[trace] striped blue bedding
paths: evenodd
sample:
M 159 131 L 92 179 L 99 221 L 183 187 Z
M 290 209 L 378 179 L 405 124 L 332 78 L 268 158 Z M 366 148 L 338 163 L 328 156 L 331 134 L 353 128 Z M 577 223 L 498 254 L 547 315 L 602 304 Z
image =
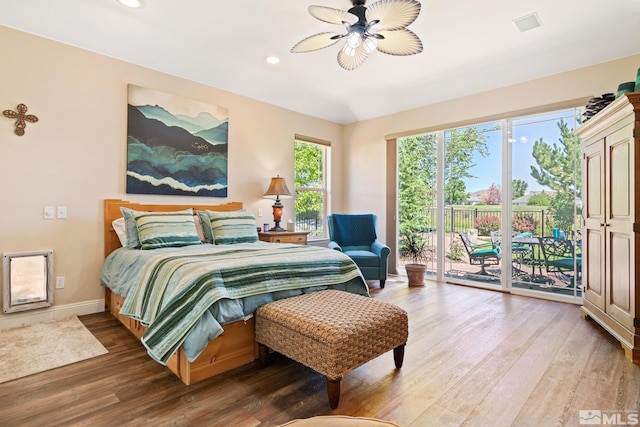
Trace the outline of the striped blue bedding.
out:
M 222 333 L 222 324 L 248 318 L 260 305 L 279 299 L 328 288 L 339 289 L 368 296 L 368 288 L 359 270 L 352 260 L 340 252 L 320 247 L 256 242 L 227 245 L 204 244 L 177 248 L 165 248 L 150 250 L 118 249 L 106 257 L 101 276 L 101 283 L 126 299 L 120 313 L 140 321 L 148 327 L 142 341 L 151 357 L 164 365 L 182 344 L 189 361 L 194 361 L 210 341 Z

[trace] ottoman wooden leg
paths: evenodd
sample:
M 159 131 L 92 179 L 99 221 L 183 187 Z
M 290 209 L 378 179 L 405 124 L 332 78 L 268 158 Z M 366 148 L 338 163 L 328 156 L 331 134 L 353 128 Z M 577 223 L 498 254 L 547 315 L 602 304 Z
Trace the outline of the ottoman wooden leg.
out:
M 405 346 L 404 344 L 394 348 L 394 360 L 396 368 L 401 368 L 403 364 Z
M 265 367 L 268 365 L 269 349 L 268 347 L 263 344 L 259 343 L 258 342 L 259 350 L 259 355 L 260 363 L 261 367 Z
M 341 378 L 335 379 L 337 380 L 332 380 L 326 377 L 327 384 L 327 388 L 328 398 L 331 409 L 336 409 L 339 403 L 340 395 L 340 388 Z

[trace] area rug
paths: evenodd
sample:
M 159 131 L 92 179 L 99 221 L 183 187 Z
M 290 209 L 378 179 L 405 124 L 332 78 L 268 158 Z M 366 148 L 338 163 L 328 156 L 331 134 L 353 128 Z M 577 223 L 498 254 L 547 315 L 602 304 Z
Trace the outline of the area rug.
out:
M 108 353 L 104 346 L 98 341 L 76 316 L 75 316 L 0 330 L 0 383 L 74 363 Z

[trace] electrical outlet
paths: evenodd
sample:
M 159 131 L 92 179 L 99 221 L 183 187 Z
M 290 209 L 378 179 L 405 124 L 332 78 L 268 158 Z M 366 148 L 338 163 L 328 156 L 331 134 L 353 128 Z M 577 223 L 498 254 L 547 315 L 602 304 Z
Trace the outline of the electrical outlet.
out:
M 56 277 L 56 288 L 59 289 L 64 289 L 65 285 L 65 280 L 64 276 L 60 276 Z

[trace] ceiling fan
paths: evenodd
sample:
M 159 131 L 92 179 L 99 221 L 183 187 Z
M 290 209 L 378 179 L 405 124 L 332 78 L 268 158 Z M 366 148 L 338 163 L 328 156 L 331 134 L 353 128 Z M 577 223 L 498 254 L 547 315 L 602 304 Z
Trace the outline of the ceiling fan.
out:
M 300 41 L 291 49 L 292 53 L 310 52 L 332 46 L 344 38 L 346 42 L 338 54 L 338 62 L 341 67 L 347 70 L 353 70 L 363 63 L 374 49 L 392 55 L 412 55 L 422 52 L 423 46 L 419 37 L 406 27 L 415 21 L 421 9 L 421 4 L 414 0 L 379 0 L 368 7 L 364 7 L 366 0 L 351 0 L 353 7 L 346 11 L 328 7 L 312 5 L 308 8 L 309 13 L 318 20 L 332 24 L 343 25 L 346 29 L 346 33 L 324 32 L 310 36 Z

